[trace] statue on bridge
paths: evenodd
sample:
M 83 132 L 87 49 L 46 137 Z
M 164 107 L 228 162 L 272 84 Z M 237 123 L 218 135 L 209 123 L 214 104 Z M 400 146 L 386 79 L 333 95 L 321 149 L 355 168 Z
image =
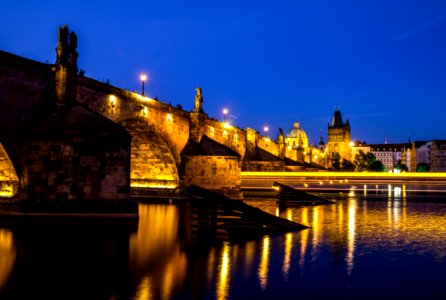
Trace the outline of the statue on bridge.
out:
M 203 112 L 203 104 L 202 89 L 199 87 L 197 87 L 196 90 L 195 103 L 194 112 Z
M 57 56 L 56 63 L 57 64 L 65 65 L 70 67 L 77 72 L 77 60 L 78 54 L 76 50 L 77 46 L 77 35 L 72 30 L 70 33 L 68 26 L 66 25 L 62 27 L 59 27 L 58 38 L 58 45 L 56 49 Z

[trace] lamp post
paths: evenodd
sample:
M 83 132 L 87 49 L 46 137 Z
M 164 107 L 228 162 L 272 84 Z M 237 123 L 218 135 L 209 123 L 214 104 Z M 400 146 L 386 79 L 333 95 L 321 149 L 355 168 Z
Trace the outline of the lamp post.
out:
M 228 109 L 224 108 L 222 112 L 223 112 L 224 117 L 224 121 L 226 124 L 226 118 L 228 113 Z
M 269 129 L 268 126 L 265 126 L 264 129 L 264 133 L 266 137 Z
M 142 96 L 144 96 L 144 84 L 147 79 L 147 75 L 146 74 L 142 74 L 141 73 L 140 78 L 142 82 Z

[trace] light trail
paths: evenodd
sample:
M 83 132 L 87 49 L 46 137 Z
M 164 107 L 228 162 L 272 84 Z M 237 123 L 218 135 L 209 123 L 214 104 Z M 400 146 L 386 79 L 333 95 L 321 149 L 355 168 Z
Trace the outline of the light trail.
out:
M 242 189 L 271 190 L 272 184 L 276 181 L 300 190 L 321 192 L 336 191 L 347 191 L 352 188 L 357 189 L 357 191 L 363 190 L 365 185 L 369 187 L 369 192 L 384 192 L 388 190 L 388 185 L 399 186 L 405 185 L 405 192 L 419 192 L 428 193 L 432 195 L 446 194 L 446 173 L 403 173 L 399 174 L 379 173 L 336 172 L 242 172 Z

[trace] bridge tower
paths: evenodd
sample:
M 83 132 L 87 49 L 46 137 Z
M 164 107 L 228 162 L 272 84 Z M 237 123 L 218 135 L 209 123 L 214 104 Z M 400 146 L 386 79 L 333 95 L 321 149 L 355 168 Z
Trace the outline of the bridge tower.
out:
M 349 120 L 347 119 L 344 124 L 340 110 L 335 110 L 333 118 L 331 124 L 328 125 L 328 139 L 327 148 L 330 154 L 337 152 L 343 158 L 349 160 L 351 159 L 351 153 L 350 144 L 351 134 Z

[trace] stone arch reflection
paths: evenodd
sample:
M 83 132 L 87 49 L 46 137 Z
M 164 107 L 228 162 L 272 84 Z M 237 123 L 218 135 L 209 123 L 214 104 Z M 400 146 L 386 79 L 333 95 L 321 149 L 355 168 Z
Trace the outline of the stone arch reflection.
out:
M 135 299 L 170 299 L 186 276 L 188 267 L 187 257 L 180 244 L 178 238 L 179 222 L 179 210 L 177 206 L 164 204 L 155 205 L 139 204 L 139 213 L 140 216 L 137 233 L 130 235 L 130 248 L 129 253 L 130 265 L 135 276 L 134 281 L 136 291 L 135 295 Z
M 16 248 L 14 240 L 13 234 L 10 230 L 6 229 L 0 229 L 0 292 L 7 282 L 11 273 L 12 269 L 13 269 L 16 258 Z

